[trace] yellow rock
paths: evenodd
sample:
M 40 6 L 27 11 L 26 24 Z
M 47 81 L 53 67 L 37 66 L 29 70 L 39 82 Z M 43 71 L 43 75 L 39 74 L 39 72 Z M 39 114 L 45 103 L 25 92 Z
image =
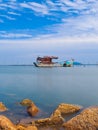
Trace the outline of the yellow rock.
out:
M 29 126 L 25 129 L 28 130 L 38 130 L 36 126 Z
M 41 119 L 34 121 L 35 125 L 41 127 L 50 127 L 48 126 L 53 127 L 57 126 L 55 127 L 60 126 L 64 123 L 64 118 L 60 116 L 52 116 L 51 118 L 47 118 Z
M 39 111 L 38 107 L 36 106 L 32 100 L 28 99 L 25 99 L 21 101 L 20 104 L 24 106 L 27 106 L 27 111 L 30 116 L 35 116 Z
M 77 105 L 67 104 L 63 103 L 59 105 L 56 110 L 57 110 L 62 114 L 69 114 L 74 113 L 80 110 L 82 107 Z
M 55 117 L 56 117 L 59 116 L 57 117 L 61 116 L 61 113 L 57 108 L 50 117 L 50 118 Z
M 0 103 L 0 112 L 6 111 L 7 109 L 3 103 L 1 101 Z
M 57 126 L 55 127 L 60 126 L 65 122 L 63 121 L 65 121 L 63 117 L 62 116 L 63 114 L 67 114 L 76 112 L 80 110 L 81 108 L 81 107 L 76 105 L 66 104 L 62 103 L 62 105 L 61 103 L 49 118 L 40 119 L 35 121 L 35 125 L 43 127 L 51 126 L 52 128 L 52 126 L 54 127 Z
M 41 127 L 39 126 L 44 127 L 49 126 L 51 123 L 51 119 L 49 118 L 45 118 L 43 119 L 39 119 L 31 123 L 34 123 L 35 125 Z
M 33 103 L 31 105 L 27 107 L 27 111 L 30 116 L 35 116 L 39 111 L 38 107 Z
M 63 124 L 63 126 L 65 129 L 66 130 L 97 130 L 98 128 L 98 107 L 92 107 L 88 108 L 81 112 L 81 113 L 70 120 Z
M 36 126 L 28 125 L 29 126 L 24 126 L 20 124 L 21 125 L 17 125 L 17 130 L 38 130 Z
M 0 115 L 0 130 L 16 130 L 16 126 L 6 117 L 2 115 Z
M 33 102 L 33 101 L 29 99 L 25 99 L 21 101 L 20 104 L 24 106 L 30 106 Z
M 25 126 L 24 126 L 20 124 L 17 125 L 17 130 L 26 130 Z

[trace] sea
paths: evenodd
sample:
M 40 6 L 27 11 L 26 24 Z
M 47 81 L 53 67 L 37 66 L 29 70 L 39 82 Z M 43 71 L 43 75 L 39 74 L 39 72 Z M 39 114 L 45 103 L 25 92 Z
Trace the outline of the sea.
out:
M 5 115 L 16 123 L 23 119 L 29 119 L 31 118 L 28 114 L 26 110 L 26 107 L 19 105 L 22 100 L 27 98 L 32 100 L 40 110 L 40 114 L 36 115 L 38 116 L 33 117 L 34 119 L 38 119 L 42 118 L 49 117 L 57 107 L 59 104 L 63 103 L 80 105 L 84 108 L 86 108 L 92 106 L 98 105 L 98 66 L 96 65 L 88 66 L 83 66 L 63 67 L 46 68 L 42 68 L 26 65 L 7 65 L 4 66 L 2 64 L 0 67 L 0 102 L 3 102 L 8 109 L 6 112 L 0 112 L 0 115 Z

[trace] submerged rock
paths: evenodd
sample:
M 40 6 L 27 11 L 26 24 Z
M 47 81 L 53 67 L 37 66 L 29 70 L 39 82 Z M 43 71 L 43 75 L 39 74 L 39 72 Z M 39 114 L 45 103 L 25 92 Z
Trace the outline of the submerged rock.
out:
M 0 102 L 0 112 L 2 112 L 8 110 L 2 102 Z
M 16 126 L 6 117 L 2 115 L 0 115 L 0 130 L 16 130 Z
M 30 116 L 34 116 L 37 115 L 37 114 L 39 111 L 38 107 L 33 103 L 31 105 L 27 107 L 27 111 Z
M 67 122 L 63 124 L 63 126 L 65 129 L 66 130 L 97 130 L 98 128 L 98 106 L 94 106 L 96 107 L 91 107 L 86 109 L 83 111 L 78 115 L 73 118 Z
M 35 105 L 33 101 L 29 99 L 25 99 L 21 101 L 20 104 L 24 106 L 27 106 L 27 112 L 30 116 L 34 116 L 39 112 L 39 108 Z

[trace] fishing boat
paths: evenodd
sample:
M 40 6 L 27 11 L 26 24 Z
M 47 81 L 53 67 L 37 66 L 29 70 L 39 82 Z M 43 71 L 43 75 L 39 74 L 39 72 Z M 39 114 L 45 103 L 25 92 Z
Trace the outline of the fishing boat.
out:
M 34 62 L 34 65 L 37 67 L 61 67 L 62 65 L 61 64 L 57 62 L 53 62 L 52 60 L 54 59 L 58 59 L 58 57 L 54 56 L 46 56 L 42 57 L 37 57 L 36 62 Z
M 58 59 L 58 57 L 54 56 L 45 56 L 43 57 L 37 57 L 36 62 L 32 63 L 37 67 L 69 67 L 73 66 L 73 60 L 72 60 L 68 61 L 70 60 L 65 61 L 62 63 L 57 62 L 53 62 L 53 59 Z
M 72 67 L 74 62 L 74 59 L 70 59 L 72 60 L 68 60 L 64 61 L 63 66 L 64 67 Z

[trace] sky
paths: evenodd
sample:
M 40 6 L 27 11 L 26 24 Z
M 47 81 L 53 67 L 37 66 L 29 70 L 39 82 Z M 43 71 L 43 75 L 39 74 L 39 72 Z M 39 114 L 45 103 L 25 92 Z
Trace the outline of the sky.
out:
M 37 56 L 58 56 L 60 61 L 64 61 L 72 58 L 76 61 L 78 61 L 84 63 L 98 63 L 98 0 L 0 0 L 0 64 L 31 64 L 35 61 Z

